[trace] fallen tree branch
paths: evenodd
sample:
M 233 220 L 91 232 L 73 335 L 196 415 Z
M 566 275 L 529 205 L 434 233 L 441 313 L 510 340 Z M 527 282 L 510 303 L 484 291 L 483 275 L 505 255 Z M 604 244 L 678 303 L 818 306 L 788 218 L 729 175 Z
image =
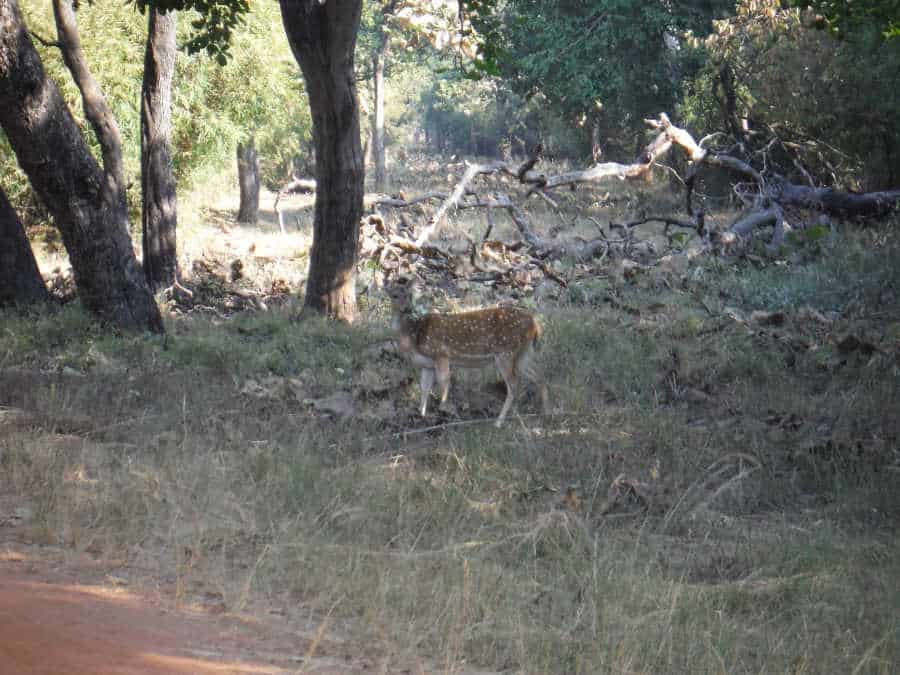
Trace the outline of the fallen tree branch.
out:
M 448 200 L 448 194 L 444 192 L 432 191 L 417 196 L 411 199 L 407 199 L 403 197 L 386 197 L 374 199 L 371 204 L 375 206 L 384 206 L 392 208 L 405 208 L 433 199 Z
M 451 194 L 444 201 L 437 211 L 429 220 L 428 224 L 417 237 L 416 244 L 421 245 L 428 241 L 438 230 L 442 220 L 450 208 L 457 206 L 469 183 L 478 175 L 495 173 L 502 170 L 510 171 L 506 162 L 499 161 L 486 164 L 472 164 L 468 166 L 463 176 L 457 184 Z
M 774 226 L 769 248 L 778 248 L 793 227 L 786 216 L 784 206 L 789 205 L 844 215 L 880 216 L 896 208 L 900 202 L 900 189 L 859 195 L 826 188 L 793 184 L 767 169 L 759 170 L 749 161 L 704 147 L 710 136 L 697 143 L 689 132 L 674 125 L 664 112 L 657 119 L 644 121 L 659 132 L 634 163 L 606 162 L 581 170 L 548 177 L 533 170 L 540 156 L 539 145 L 526 161 L 515 166 L 503 161 L 468 165 L 451 193 L 429 192 L 414 198 L 381 198 L 373 201 L 374 205 L 402 208 L 433 199 L 441 200 L 440 205 L 416 238 L 392 247 L 398 252 L 413 253 L 435 260 L 440 248 L 424 246 L 438 231 L 450 209 L 486 208 L 488 224 L 485 241 L 494 229 L 494 210 L 500 208 L 507 211 L 529 250 L 533 262 L 547 274 L 543 261 L 550 257 L 568 258 L 584 261 L 613 254 L 623 257 L 656 255 L 651 243 L 637 241 L 628 233 L 636 226 L 650 222 L 663 222 L 667 235 L 670 227 L 690 228 L 702 236 L 706 235 L 704 210 L 692 208 L 691 200 L 698 169 L 703 165 L 723 169 L 745 178 L 736 191 L 751 211 L 737 219 L 725 231 L 713 234 L 713 242 L 725 248 L 751 236 L 760 227 Z M 561 244 L 550 243 L 535 232 L 525 212 L 508 193 L 500 192 L 480 196 L 470 185 L 477 176 L 502 173 L 529 187 L 524 197 L 536 194 L 556 210 L 559 206 L 546 192 L 562 186 L 613 179 L 623 180 L 641 177 L 672 147 L 680 148 L 690 161 L 689 175 L 685 181 L 687 217 L 660 215 L 645 216 L 620 224 L 610 223 L 611 228 L 620 227 L 627 235 L 615 242 L 604 237 Z M 767 155 L 763 152 L 761 161 L 768 166 Z M 781 141 L 775 136 L 769 146 Z M 447 262 L 451 254 L 443 254 Z
M 829 187 L 813 188 L 784 182 L 780 182 L 776 194 L 779 202 L 823 211 L 832 215 L 872 217 L 884 216 L 896 209 L 900 200 L 900 189 L 894 190 L 858 194 L 842 192 Z

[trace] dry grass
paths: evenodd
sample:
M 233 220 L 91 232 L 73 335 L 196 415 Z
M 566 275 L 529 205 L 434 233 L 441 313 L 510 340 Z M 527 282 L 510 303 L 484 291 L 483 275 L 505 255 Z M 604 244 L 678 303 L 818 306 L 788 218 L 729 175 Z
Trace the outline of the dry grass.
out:
M 607 673 L 891 673 L 900 661 L 900 489 L 900 405 L 897 234 L 847 230 L 822 250 L 784 266 L 743 267 L 704 261 L 676 277 L 660 271 L 621 285 L 600 268 L 541 309 L 548 329 L 542 355 L 557 409 L 551 419 L 536 418 L 537 401 L 525 397 L 503 430 L 489 426 L 501 400 L 483 387 L 487 375 L 465 372 L 452 388 L 462 419 L 416 419 L 409 369 L 388 353 L 372 348 L 387 336 L 386 300 L 374 291 L 363 299 L 363 319 L 351 328 L 295 319 L 291 304 L 223 319 L 200 311 L 168 318 L 169 339 L 109 336 L 71 304 L 53 316 L 0 315 L 0 486 L 28 510 L 30 539 L 93 554 L 119 573 L 170 587 L 179 599 L 236 611 L 250 607 L 283 606 L 286 620 L 352 636 L 389 664 L 409 664 L 426 655 L 437 671 L 456 672 L 476 666 L 506 672 Z M 273 276 L 302 280 L 304 235 L 291 233 L 286 242 L 271 222 L 252 232 L 227 223 L 228 206 L 212 202 L 231 232 L 196 222 L 182 230 L 185 252 L 224 261 L 249 249 L 273 251 Z M 729 318 L 731 310 L 785 310 L 786 323 L 773 326 Z M 838 347 L 849 333 L 878 348 L 872 353 Z M 249 274 L 261 289 L 272 281 L 262 267 Z M 836 313 L 824 324 L 800 306 Z

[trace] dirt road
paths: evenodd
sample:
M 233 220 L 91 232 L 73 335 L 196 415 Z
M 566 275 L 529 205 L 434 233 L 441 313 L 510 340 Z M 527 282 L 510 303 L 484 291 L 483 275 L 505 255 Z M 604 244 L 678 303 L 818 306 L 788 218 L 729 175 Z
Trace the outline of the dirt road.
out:
M 308 657 L 310 641 L 268 624 L 230 616 L 215 616 L 205 612 L 166 608 L 152 598 L 96 578 L 95 571 L 77 564 L 53 564 L 0 550 L 0 675 L 153 675 L 167 673 L 198 675 L 232 673 L 350 673 L 376 670 L 372 662 L 337 655 Z

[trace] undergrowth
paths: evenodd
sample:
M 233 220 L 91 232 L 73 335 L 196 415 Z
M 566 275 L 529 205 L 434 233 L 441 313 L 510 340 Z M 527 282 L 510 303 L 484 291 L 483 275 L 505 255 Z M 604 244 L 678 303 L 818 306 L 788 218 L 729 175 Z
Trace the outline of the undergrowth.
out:
M 216 596 L 231 611 L 241 611 L 252 598 L 282 599 L 312 616 L 337 620 L 394 664 L 427 654 L 447 673 L 472 664 L 501 671 L 569 673 L 891 673 L 900 661 L 900 493 L 897 489 L 899 384 L 896 234 L 847 230 L 818 251 L 800 250 L 791 263 L 741 266 L 702 263 L 677 284 L 659 276 L 620 286 L 600 284 L 541 308 L 546 332 L 539 359 L 552 391 L 554 415 L 541 420 L 534 397 L 521 397 L 516 414 L 498 431 L 473 400 L 483 395 L 486 374 L 456 372 L 452 395 L 464 420 L 414 417 L 415 392 L 402 383 L 386 390 L 376 378 L 410 368 L 373 348 L 388 334 L 385 313 L 375 310 L 353 328 L 296 318 L 289 309 L 219 318 L 169 317 L 169 337 L 117 336 L 95 326 L 75 304 L 39 316 L 0 314 L 0 486 L 33 506 L 32 537 L 171 578 L 180 598 Z M 352 413 L 321 405 L 335 391 L 350 392 Z M 773 324 L 746 319 L 753 310 L 782 311 L 787 316 Z M 805 306 L 837 315 L 817 319 L 799 311 Z M 848 334 L 876 349 L 846 348 Z M 246 382 L 269 383 L 250 392 Z M 488 398 L 492 415 L 501 401 Z

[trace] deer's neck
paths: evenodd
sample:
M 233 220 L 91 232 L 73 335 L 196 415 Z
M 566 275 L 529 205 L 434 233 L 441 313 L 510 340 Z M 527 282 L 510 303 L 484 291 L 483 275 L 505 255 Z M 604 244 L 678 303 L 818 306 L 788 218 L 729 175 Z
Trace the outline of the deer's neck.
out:
M 415 308 L 407 307 L 395 313 L 392 323 L 392 329 L 401 333 L 413 336 L 418 333 L 427 316 L 420 311 L 416 311 Z

